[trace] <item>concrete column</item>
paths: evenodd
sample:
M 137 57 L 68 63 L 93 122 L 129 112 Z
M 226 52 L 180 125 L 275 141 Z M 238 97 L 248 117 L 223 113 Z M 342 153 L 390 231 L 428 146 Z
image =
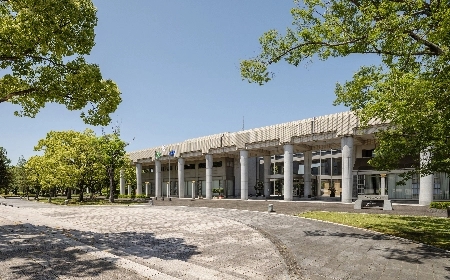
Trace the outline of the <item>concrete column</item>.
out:
M 342 155 L 342 203 L 351 203 L 352 201 L 353 178 L 352 174 L 353 164 L 353 138 L 350 136 L 346 136 L 341 139 Z
M 145 194 L 148 198 L 149 194 L 149 182 L 145 182 Z
M 140 163 L 136 163 L 136 180 L 137 182 L 136 195 L 141 195 L 142 193 L 142 164 Z
M 381 179 L 380 186 L 381 190 L 380 195 L 385 195 L 386 181 L 386 174 L 381 174 L 380 177 L 381 175 Z
M 289 145 L 284 145 L 284 200 L 287 201 L 292 201 L 293 199 L 293 145 L 287 144 Z
M 433 200 L 434 178 L 434 174 L 430 174 L 425 176 L 421 175 L 420 180 L 419 202 L 419 206 L 420 205 L 428 206 Z M 421 167 L 427 164 L 427 163 L 430 159 L 431 155 L 430 152 L 424 152 L 420 154 L 420 161 Z
M 307 198 L 311 196 L 312 183 L 311 179 L 311 175 L 312 155 L 312 151 L 307 151 L 305 152 L 304 153 L 304 197 L 306 197 Z
M 264 156 L 263 161 L 264 159 L 264 196 L 267 197 L 265 198 L 270 197 L 270 177 L 269 179 L 270 174 L 271 160 L 271 156 Z
M 123 195 L 125 194 L 125 183 L 126 185 L 125 178 L 125 172 L 122 168 L 120 171 L 120 194 Z
M 195 193 L 196 195 L 195 188 L 195 181 L 190 182 L 192 183 L 191 188 L 192 188 L 191 193 L 192 193 L 191 196 L 192 194 L 192 199 L 195 199 Z
M 161 187 L 161 163 L 159 160 L 155 160 L 155 197 L 160 197 L 162 196 Z
M 244 150 L 240 150 L 240 154 L 241 180 L 241 199 L 243 200 L 247 200 L 248 198 L 248 151 Z
M 131 193 L 131 187 L 132 186 L 128 185 L 128 194 L 130 197 Z
M 212 199 L 212 175 L 213 161 L 213 157 L 211 154 L 207 154 L 205 157 L 206 161 L 206 199 Z
M 179 198 L 184 198 L 185 196 L 185 188 L 184 190 L 185 184 L 184 167 L 185 163 L 185 159 L 183 158 L 178 158 L 178 185 L 179 191 L 178 189 Z

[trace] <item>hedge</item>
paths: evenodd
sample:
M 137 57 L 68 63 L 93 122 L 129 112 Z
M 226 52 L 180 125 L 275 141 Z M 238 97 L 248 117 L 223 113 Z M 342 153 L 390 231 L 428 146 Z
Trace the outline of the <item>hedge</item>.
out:
M 450 202 L 433 202 L 430 204 L 430 208 L 443 209 L 447 209 L 445 208 L 450 207 Z

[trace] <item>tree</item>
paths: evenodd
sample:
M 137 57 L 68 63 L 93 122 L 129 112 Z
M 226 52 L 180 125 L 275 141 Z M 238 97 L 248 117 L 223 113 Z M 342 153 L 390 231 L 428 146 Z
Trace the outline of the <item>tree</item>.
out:
M 44 179 L 47 174 L 48 170 L 46 160 L 43 156 L 33 156 L 28 159 L 28 160 L 25 166 L 30 172 L 30 176 L 29 178 L 31 186 L 34 189 L 35 193 L 35 199 L 37 199 L 42 189 L 42 186 L 45 185 L 45 179 Z
M 295 2 L 297 6 L 290 11 L 293 17 L 293 28 L 288 28 L 285 35 L 281 35 L 275 30 L 267 31 L 260 39 L 262 50 L 256 58 L 241 61 L 241 76 L 251 82 L 262 84 L 268 82 L 273 76 L 268 70 L 269 66 L 283 59 L 293 65 L 298 66 L 301 62 L 316 58 L 324 60 L 334 57 L 344 57 L 354 54 L 377 55 L 380 59 L 379 65 L 364 65 L 354 75 L 352 80 L 336 85 L 336 104 L 343 104 L 347 106 L 359 116 L 362 125 L 367 125 L 370 120 L 376 119 L 386 124 L 386 128 L 377 134 L 376 157 L 370 161 L 377 169 L 384 170 L 395 169 L 400 159 L 406 156 L 427 152 L 431 154 L 431 160 L 422 166 L 415 164 L 413 168 L 425 175 L 438 171 L 450 173 L 450 102 L 449 86 L 450 82 L 450 57 L 449 53 L 450 33 L 450 6 L 448 1 L 400 0 L 383 1 L 339 0 L 307 0 Z
M 125 157 L 125 148 L 127 144 L 119 138 L 119 131 L 117 130 L 111 134 L 107 134 L 97 137 L 92 130 L 86 129 L 84 132 L 70 131 L 52 131 L 46 134 L 46 138 L 40 140 L 35 147 L 35 151 L 43 151 L 44 153 L 41 157 L 41 164 L 46 168 L 39 171 L 39 184 L 45 188 L 58 186 L 67 188 L 68 199 L 70 196 L 70 187 L 79 191 L 79 200 L 83 202 L 83 194 L 87 187 L 92 192 L 101 191 L 107 181 L 110 189 L 110 201 L 114 203 L 114 196 L 118 174 L 120 169 L 128 163 Z
M 7 156 L 7 150 L 2 147 L 0 147 L 0 190 L 3 190 L 5 194 L 8 192 L 12 183 L 12 172 L 10 164 L 11 162 L 9 158 Z
M 128 163 L 129 164 L 126 160 L 126 155 L 125 148 L 128 144 L 119 138 L 120 132 L 119 128 L 115 128 L 112 134 L 105 134 L 100 137 L 99 140 L 102 152 L 102 159 L 101 161 L 107 172 L 110 184 L 109 185 L 109 201 L 114 203 L 114 199 L 116 188 L 116 182 L 115 177 L 118 171 Z
M 44 151 L 43 159 L 45 158 L 47 166 L 53 166 L 48 171 L 48 184 L 64 186 L 68 188 L 74 188 L 80 193 L 79 200 L 83 202 L 83 194 L 87 187 L 92 188 L 101 178 L 100 171 L 98 167 L 101 154 L 101 148 L 98 144 L 97 138 L 95 134 L 92 130 L 87 129 L 83 132 L 71 131 L 52 131 L 48 133 L 45 139 L 41 139 L 35 147 L 35 151 Z M 67 191 L 69 196 L 70 190 Z
M 116 84 L 111 80 L 104 80 L 97 65 L 86 62 L 84 56 L 89 54 L 94 44 L 94 28 L 97 24 L 96 9 L 90 0 L 49 0 L 45 1 L 29 0 L 2 0 L 0 6 L 0 66 L 6 73 L 0 80 L 0 103 L 7 102 L 20 105 L 23 110 L 14 112 L 19 116 L 34 117 L 46 103 L 51 102 L 62 104 L 69 110 L 86 110 L 81 113 L 81 117 L 86 123 L 94 125 L 107 125 L 110 121 L 109 114 L 115 111 L 121 101 L 120 92 Z
M 27 196 L 28 196 L 29 180 L 29 176 L 28 171 L 26 168 L 26 162 L 27 162 L 23 156 L 21 156 L 18 161 L 16 165 L 13 168 L 13 185 L 15 189 L 19 190 Z

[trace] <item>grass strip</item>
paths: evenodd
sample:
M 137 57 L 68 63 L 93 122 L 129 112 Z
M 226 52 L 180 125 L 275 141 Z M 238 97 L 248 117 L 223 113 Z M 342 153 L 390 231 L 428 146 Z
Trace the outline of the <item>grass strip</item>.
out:
M 69 200 L 67 205 L 74 205 L 72 206 L 81 205 L 122 205 L 127 204 L 125 205 L 134 204 L 140 204 L 148 202 L 143 200 L 119 199 L 115 199 L 115 203 L 110 203 L 109 200 L 105 199 L 92 199 L 86 198 L 83 202 L 79 202 L 77 198 L 73 198 Z M 52 198 L 50 202 L 50 203 L 60 205 L 65 205 L 65 198 Z M 43 202 L 48 203 L 48 198 L 41 198 L 40 201 Z
M 311 218 L 324 221 L 328 221 L 370 230 L 395 236 L 434 246 L 446 250 L 450 250 L 450 219 L 437 217 L 409 216 L 378 214 L 348 213 L 313 211 L 299 214 L 300 217 Z

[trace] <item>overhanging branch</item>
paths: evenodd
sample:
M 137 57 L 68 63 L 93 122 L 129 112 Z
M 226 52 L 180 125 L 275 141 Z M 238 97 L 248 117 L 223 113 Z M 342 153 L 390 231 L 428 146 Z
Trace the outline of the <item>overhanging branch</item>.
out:
M 17 97 L 26 95 L 31 93 L 35 91 L 37 89 L 35 88 L 29 88 L 29 89 L 13 92 L 4 97 L 0 98 L 0 103 L 6 102 L 13 98 L 13 97 Z

